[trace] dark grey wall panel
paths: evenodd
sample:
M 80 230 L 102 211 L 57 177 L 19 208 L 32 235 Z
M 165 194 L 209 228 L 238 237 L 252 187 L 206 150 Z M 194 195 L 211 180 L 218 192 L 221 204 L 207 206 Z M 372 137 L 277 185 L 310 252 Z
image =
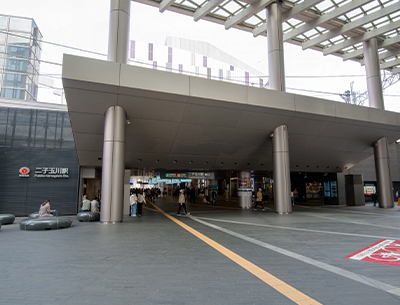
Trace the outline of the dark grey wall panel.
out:
M 71 128 L 68 113 L 63 112 L 23 109 L 0 108 L 0 125 L 4 125 L 0 130 L 0 213 L 9 213 L 18 216 L 25 216 L 32 212 L 37 212 L 41 203 L 47 199 L 51 199 L 51 208 L 59 210 L 63 214 L 75 214 L 77 210 L 77 203 L 79 167 L 75 146 L 71 134 Z M 51 168 L 68 168 L 69 178 L 41 178 L 35 177 L 35 169 L 44 167 Z M 30 169 L 29 177 L 20 177 L 19 170 L 22 166 Z

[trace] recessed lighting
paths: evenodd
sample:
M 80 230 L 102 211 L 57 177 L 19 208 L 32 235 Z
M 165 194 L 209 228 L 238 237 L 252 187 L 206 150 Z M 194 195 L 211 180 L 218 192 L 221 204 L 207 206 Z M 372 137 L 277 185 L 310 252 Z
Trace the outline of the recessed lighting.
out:
M 172 162 L 176 163 L 179 161 L 175 160 Z
M 193 164 L 193 161 L 189 161 L 190 164 Z
M 154 160 L 158 163 L 159 161 L 159 159 Z
M 251 163 L 247 163 L 247 166 L 251 165 L 249 164 Z
M 101 161 L 102 159 L 102 157 L 98 157 L 98 160 Z
M 220 162 L 221 165 L 225 164 L 223 163 L 225 162 Z
M 235 162 L 234 165 L 237 165 L 237 162 Z
M 205 164 L 208 164 L 208 161 L 205 161 Z
M 138 159 L 138 162 L 141 162 L 142 160 L 143 159 Z
M 264 164 L 261 164 L 262 167 Z

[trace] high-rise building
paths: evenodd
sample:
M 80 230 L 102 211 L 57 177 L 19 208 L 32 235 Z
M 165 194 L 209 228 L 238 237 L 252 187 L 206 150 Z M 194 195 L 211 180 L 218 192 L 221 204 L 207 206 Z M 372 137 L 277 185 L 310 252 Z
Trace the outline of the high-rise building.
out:
M 36 101 L 38 92 L 39 67 L 40 63 L 42 35 L 33 19 L 6 15 L 0 15 L 0 97 L 6 98 Z

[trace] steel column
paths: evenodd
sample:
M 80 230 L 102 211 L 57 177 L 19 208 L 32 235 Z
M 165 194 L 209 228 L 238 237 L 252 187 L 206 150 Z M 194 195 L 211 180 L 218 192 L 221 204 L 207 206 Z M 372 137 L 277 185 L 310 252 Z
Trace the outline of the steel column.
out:
M 390 171 L 390 162 L 388 145 L 386 136 L 377 141 L 374 145 L 375 167 L 376 171 L 376 175 L 378 186 L 378 199 L 380 208 L 394 208 L 394 199 L 392 189 L 392 181 Z
M 274 180 L 274 193 L 275 209 L 276 213 L 283 214 L 292 213 L 292 208 L 290 186 L 291 186 L 290 175 L 289 150 L 288 134 L 287 125 L 282 125 L 277 127 L 274 131 L 272 135 L 272 141 L 274 170 L 273 174 Z
M 102 166 L 102 175 L 101 222 L 104 223 L 110 223 L 121 222 L 123 218 L 123 205 L 124 183 L 124 176 L 125 164 L 124 160 L 125 154 L 125 140 L 126 112 L 121 106 L 112 106 L 105 112 L 104 136 Z
M 110 15 L 109 31 L 108 54 L 108 60 L 111 61 L 121 63 L 128 63 L 129 46 L 130 18 L 130 10 L 131 0 L 111 0 Z
M 268 44 L 269 84 L 269 88 L 275 90 L 284 92 L 286 91 L 285 82 L 284 57 L 282 24 L 281 7 L 280 3 L 275 2 L 267 7 L 267 40 Z
M 384 104 L 382 84 L 380 70 L 378 50 L 376 38 L 371 39 L 363 42 L 364 58 L 365 66 L 367 81 L 367 88 L 369 100 L 369 106 L 375 108 L 384 109 Z

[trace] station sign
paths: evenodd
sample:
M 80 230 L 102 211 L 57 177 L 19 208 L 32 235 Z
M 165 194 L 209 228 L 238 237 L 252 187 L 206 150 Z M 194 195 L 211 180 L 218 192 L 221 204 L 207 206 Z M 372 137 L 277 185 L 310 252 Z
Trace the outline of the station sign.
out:
M 161 172 L 160 175 L 161 179 L 215 179 L 215 175 L 214 172 Z
M 39 178 L 69 178 L 69 170 L 68 168 L 54 167 L 36 167 L 34 177 Z

